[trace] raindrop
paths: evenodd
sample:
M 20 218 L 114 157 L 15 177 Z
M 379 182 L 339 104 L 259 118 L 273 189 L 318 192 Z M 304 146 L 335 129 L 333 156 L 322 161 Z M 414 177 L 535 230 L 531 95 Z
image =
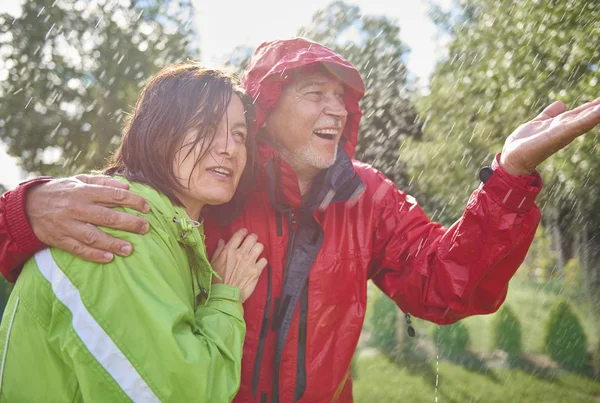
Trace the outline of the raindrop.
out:
M 52 24 L 52 25 L 48 31 L 45 36 L 45 38 L 46 40 L 54 28 L 55 26 L 55 24 Z

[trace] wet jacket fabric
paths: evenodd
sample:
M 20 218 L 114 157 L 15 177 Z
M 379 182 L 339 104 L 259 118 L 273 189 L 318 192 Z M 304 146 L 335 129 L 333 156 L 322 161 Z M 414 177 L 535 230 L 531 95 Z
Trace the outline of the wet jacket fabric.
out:
M 205 217 L 208 251 L 213 250 L 219 238 L 227 239 L 237 229 L 244 227 L 257 234 L 269 263 L 252 295 L 244 304 L 247 331 L 242 362 L 242 382 L 235 402 L 352 402 L 350 363 L 363 325 L 366 307 L 367 283 L 369 278 L 405 312 L 441 324 L 448 324 L 470 315 L 495 312 L 505 299 L 509 280 L 522 262 L 540 220 L 540 212 L 533 202 L 541 189 L 540 176 L 512 177 L 494 162 L 492 176 L 472 194 L 462 217 L 450 229 L 431 222 L 412 197 L 404 193 L 374 168 L 353 159 L 361 116 L 359 101 L 365 92 L 362 80 L 354 67 L 334 52 L 316 43 L 301 38 L 263 43 L 256 51 L 243 77 L 243 84 L 254 98 L 257 109 L 256 127 L 260 128 L 279 97 L 282 87 L 289 83 L 293 69 L 320 63 L 346 84 L 345 101 L 349 116 L 335 164 L 316 178 L 307 196 L 301 197 L 295 173 L 268 142 L 259 138 L 260 174 L 257 188 L 248 199 L 244 211 L 227 226 L 221 225 L 223 216 Z
M 441 324 L 448 324 L 470 315 L 495 312 L 506 296 L 508 282 L 523 260 L 540 220 L 540 212 L 533 202 L 541 187 L 540 175 L 521 178 L 511 177 L 494 163 L 494 174 L 471 195 L 462 218 L 448 229 L 430 221 L 413 198 L 401 191 L 372 166 L 353 160 L 361 114 L 359 101 L 365 91 L 361 78 L 352 65 L 327 48 L 310 41 L 295 39 L 265 43 L 256 50 L 243 77 L 243 84 L 256 101 L 257 117 L 256 127 L 260 128 L 279 98 L 282 87 L 289 83 L 294 69 L 320 63 L 346 84 L 345 103 L 349 116 L 343 135 L 343 148 L 333 166 L 316 179 L 308 195 L 301 197 L 296 176 L 291 168 L 265 140 L 260 143 L 261 176 L 259 186 L 242 214 L 227 228 L 219 228 L 215 222 L 207 222 L 209 249 L 220 237 L 226 239 L 236 228 L 245 227 L 256 233 L 265 247 L 269 266 L 245 306 L 247 329 L 242 368 L 242 383 L 236 402 L 352 402 L 350 366 L 364 320 L 368 279 L 372 280 L 405 312 Z
M 239 387 L 242 346 L 245 334 L 242 305 L 239 301 L 239 289 L 221 284 L 211 286 L 213 272 L 207 259 L 201 227 L 196 229 L 183 208 L 174 206 L 167 197 L 144 185 L 132 183 L 130 188 L 147 199 L 153 209 L 145 217 L 150 221 L 151 231 L 144 236 L 109 230 L 110 235 L 127 238 L 134 246 L 136 253 L 126 258 L 116 256 L 112 262 L 105 265 L 86 262 L 66 252 L 52 248 L 40 251 L 26 263 L 10 296 L 0 328 L 0 402 L 231 402 Z

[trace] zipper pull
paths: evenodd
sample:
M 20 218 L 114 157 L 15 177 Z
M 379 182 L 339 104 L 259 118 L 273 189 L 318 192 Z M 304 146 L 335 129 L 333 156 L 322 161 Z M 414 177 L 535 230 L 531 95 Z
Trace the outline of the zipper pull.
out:
M 411 323 L 411 317 L 409 313 L 405 313 L 405 318 L 407 326 L 407 331 L 409 336 L 411 337 L 415 337 L 416 332 Z

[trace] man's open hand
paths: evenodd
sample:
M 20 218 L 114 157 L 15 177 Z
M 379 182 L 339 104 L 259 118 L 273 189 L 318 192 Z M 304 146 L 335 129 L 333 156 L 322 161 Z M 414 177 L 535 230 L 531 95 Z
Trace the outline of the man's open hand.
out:
M 572 142 L 576 138 L 586 133 L 600 123 L 600 97 L 593 101 L 567 112 L 564 103 L 558 101 L 545 108 L 541 114 L 531 121 L 520 126 L 507 138 L 501 155 L 500 164 L 505 171 L 515 176 L 529 174 L 541 163 L 549 157 Z

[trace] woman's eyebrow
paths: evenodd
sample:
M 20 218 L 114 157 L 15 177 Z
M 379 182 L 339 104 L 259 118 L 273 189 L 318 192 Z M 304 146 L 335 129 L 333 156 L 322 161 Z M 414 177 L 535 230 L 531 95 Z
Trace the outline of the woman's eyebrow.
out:
M 245 121 L 236 121 L 238 122 L 234 122 L 231 126 L 232 131 L 234 129 L 242 128 L 246 129 L 247 127 L 245 126 L 247 126 Z

